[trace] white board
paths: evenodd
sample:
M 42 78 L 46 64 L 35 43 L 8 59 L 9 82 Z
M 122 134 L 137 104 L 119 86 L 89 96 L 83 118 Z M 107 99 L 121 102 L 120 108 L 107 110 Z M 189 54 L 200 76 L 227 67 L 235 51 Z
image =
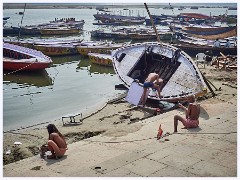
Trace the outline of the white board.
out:
M 128 93 L 126 97 L 126 102 L 127 100 L 130 104 L 139 105 L 143 92 L 143 87 L 138 84 L 139 83 L 133 82 L 130 87 Z M 149 93 L 149 90 L 148 89 L 146 96 L 146 100 Z

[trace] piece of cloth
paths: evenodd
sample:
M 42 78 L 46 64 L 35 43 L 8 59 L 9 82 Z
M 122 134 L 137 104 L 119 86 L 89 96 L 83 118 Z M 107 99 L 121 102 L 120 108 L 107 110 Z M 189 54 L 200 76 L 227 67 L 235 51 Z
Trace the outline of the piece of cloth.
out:
M 154 86 L 153 82 L 144 82 L 143 86 L 144 88 L 153 87 Z
M 182 122 L 185 127 L 188 128 L 194 128 L 198 127 L 199 123 L 199 120 L 196 120 L 184 119 Z

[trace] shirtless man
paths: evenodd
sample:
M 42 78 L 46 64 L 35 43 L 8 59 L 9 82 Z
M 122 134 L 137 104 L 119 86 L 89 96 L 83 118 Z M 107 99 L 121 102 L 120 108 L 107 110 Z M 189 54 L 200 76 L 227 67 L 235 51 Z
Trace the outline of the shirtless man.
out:
M 150 73 L 146 79 L 143 85 L 144 91 L 143 89 L 143 94 L 141 98 L 141 101 L 142 105 L 145 105 L 146 97 L 146 95 L 148 88 L 152 88 L 157 90 L 158 94 L 158 97 L 160 97 L 160 94 L 161 88 L 163 84 L 163 81 L 160 77 L 159 79 L 159 74 L 158 76 L 157 71 L 153 72 L 155 73 Z
M 179 103 L 179 107 L 185 110 L 186 118 L 180 117 L 182 116 L 176 115 L 174 117 L 174 132 L 177 132 L 178 121 L 181 121 L 185 127 L 186 128 L 194 128 L 198 127 L 199 123 L 199 119 L 200 111 L 200 106 L 195 100 L 195 96 L 193 95 L 187 98 L 189 103 L 188 108 L 184 107 L 183 105 Z
M 67 145 L 65 140 L 63 136 L 58 130 L 54 124 L 49 124 L 47 127 L 48 132 L 49 136 L 49 140 L 48 141 L 47 146 L 42 145 L 41 149 L 43 152 L 44 153 L 49 150 L 51 151 L 52 155 L 48 155 L 47 158 L 50 159 L 56 159 L 62 157 L 65 153 L 67 149 Z

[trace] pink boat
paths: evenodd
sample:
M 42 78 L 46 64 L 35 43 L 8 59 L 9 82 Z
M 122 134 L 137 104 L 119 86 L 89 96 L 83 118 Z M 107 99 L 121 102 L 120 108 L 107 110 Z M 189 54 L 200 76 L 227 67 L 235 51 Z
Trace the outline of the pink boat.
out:
M 52 62 L 51 58 L 43 54 L 42 52 L 27 48 L 11 44 L 5 43 L 3 43 L 3 70 L 18 71 L 28 71 L 41 70 L 49 67 Z

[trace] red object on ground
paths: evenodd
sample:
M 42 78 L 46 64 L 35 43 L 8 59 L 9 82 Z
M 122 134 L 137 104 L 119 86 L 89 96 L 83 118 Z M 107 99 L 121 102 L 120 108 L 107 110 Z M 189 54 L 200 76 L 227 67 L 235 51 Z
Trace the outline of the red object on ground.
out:
M 160 124 L 157 136 L 157 140 L 159 140 L 161 138 L 163 131 L 161 127 L 161 124 Z

